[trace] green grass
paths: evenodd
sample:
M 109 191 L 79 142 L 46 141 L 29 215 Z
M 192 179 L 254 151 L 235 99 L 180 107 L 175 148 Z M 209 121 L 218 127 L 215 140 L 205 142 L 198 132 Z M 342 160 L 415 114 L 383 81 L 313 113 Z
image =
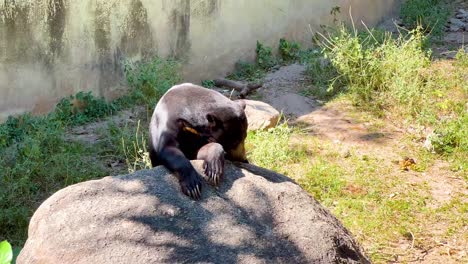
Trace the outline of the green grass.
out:
M 442 0 L 408 0 L 404 1 L 401 7 L 401 16 L 405 24 L 411 28 L 415 28 L 419 25 L 421 25 L 435 36 L 440 37 L 444 34 L 444 27 L 448 19 L 450 14 L 450 10 L 448 7 L 448 1 Z
M 339 154 L 344 147 L 328 140 L 307 135 L 296 129 L 283 124 L 267 131 L 250 132 L 247 141 L 248 158 L 254 164 L 286 174 L 297 181 L 306 190 L 322 204 L 333 212 L 365 247 L 367 253 L 375 263 L 384 263 L 398 255 L 402 261 L 409 261 L 409 252 L 394 246 L 402 241 L 415 246 L 414 250 L 432 247 L 432 231 L 439 221 L 444 220 L 446 232 L 439 237 L 445 239 L 463 231 L 463 219 L 468 212 L 461 199 L 453 199 L 448 203 L 438 208 L 430 207 L 433 200 L 426 182 L 414 183 L 407 182 L 406 173 L 400 171 L 396 165 L 382 157 L 364 154 L 357 148 L 350 148 L 351 156 L 346 158 Z M 428 154 L 420 150 L 422 155 Z
M 107 170 L 95 156 L 97 148 L 77 142 L 70 142 L 64 139 L 64 129 L 51 121 L 39 121 L 34 123 L 34 131 L 26 131 L 22 137 L 7 147 L 0 148 L 0 186 L 0 206 L 2 213 L 0 217 L 0 230 L 2 230 L 2 239 L 7 238 L 15 245 L 21 245 L 26 237 L 29 219 L 36 207 L 52 193 L 68 185 L 107 175 Z
M 304 157 L 306 153 L 304 150 L 290 149 L 288 146 L 294 130 L 284 122 L 276 127 L 276 128 L 265 131 L 259 131 L 249 132 L 246 140 L 247 144 L 249 161 L 250 159 L 257 165 L 261 167 L 269 168 L 283 174 L 288 175 L 288 171 L 286 165 L 297 161 Z M 271 143 L 275 141 L 275 145 Z

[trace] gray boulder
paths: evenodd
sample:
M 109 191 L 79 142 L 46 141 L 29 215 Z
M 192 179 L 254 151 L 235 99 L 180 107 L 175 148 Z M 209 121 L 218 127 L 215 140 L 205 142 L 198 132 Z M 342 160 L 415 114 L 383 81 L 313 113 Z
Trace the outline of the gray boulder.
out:
M 260 101 L 250 100 L 244 100 L 246 104 L 245 112 L 247 117 L 248 123 L 248 130 L 250 131 L 261 130 L 265 130 L 276 126 L 278 122 L 280 117 L 280 113 L 274 108 L 270 105 L 266 103 Z
M 203 197 L 199 202 L 191 200 L 180 192 L 176 179 L 163 167 L 140 171 L 130 175 L 107 177 L 70 186 L 57 192 L 42 204 L 31 219 L 27 241 L 18 259 L 19 263 L 221 263 L 369 263 L 354 240 L 338 220 L 289 178 L 255 166 L 246 164 L 236 166 L 226 163 L 226 176 L 219 189 L 204 184 Z M 201 172 L 202 161 L 193 161 L 194 166 Z

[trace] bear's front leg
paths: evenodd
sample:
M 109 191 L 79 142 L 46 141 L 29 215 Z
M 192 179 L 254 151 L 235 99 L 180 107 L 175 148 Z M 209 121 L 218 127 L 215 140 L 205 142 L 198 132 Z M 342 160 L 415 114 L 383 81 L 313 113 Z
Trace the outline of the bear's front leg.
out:
M 164 166 L 170 170 L 171 172 L 175 173 L 178 178 L 179 182 L 182 192 L 192 198 L 197 200 L 201 198 L 202 185 L 202 181 L 199 175 L 193 167 L 189 160 L 186 158 L 181 150 L 175 147 L 171 146 L 165 146 L 158 155 L 158 158 Z
M 220 181 L 224 174 L 224 164 L 225 160 L 224 158 L 225 152 L 221 144 L 215 143 L 209 143 L 200 148 L 197 154 L 197 159 L 204 160 L 204 165 L 205 173 L 209 179 L 209 183 L 216 186 L 219 185 Z

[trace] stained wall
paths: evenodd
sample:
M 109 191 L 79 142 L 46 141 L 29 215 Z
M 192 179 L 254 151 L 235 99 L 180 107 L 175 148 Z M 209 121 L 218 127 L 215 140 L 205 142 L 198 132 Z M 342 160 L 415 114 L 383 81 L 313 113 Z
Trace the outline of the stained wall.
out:
M 194 81 L 221 76 L 231 70 L 236 61 L 253 59 L 256 40 L 273 46 L 283 37 L 309 45 L 312 36 L 321 24 L 329 24 L 334 18 L 329 14 L 333 7 L 340 6 L 343 19 L 349 19 L 349 7 L 355 21 L 359 24 L 362 19 L 370 27 L 395 10 L 398 0 L 179 0 L 2 0 L 0 4 L 0 122 L 9 115 L 30 111 L 41 113 L 51 110 L 58 99 L 81 90 L 92 92 L 113 99 L 126 89 L 120 62 L 124 58 L 136 59 L 156 54 L 163 57 L 174 56 L 184 61 L 183 76 L 186 81 Z

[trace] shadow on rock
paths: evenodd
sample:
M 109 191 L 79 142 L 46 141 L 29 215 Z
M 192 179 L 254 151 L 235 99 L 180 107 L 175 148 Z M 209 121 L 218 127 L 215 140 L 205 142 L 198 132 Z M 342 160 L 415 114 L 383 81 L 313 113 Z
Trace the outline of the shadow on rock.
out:
M 18 263 L 248 263 L 368 263 L 367 259 L 349 233 L 331 214 L 290 179 L 282 175 L 248 164 L 232 164 L 227 161 L 225 179 L 218 188 L 204 184 L 202 201 L 193 201 L 181 193 L 176 179 L 163 167 L 140 171 L 133 174 L 86 182 L 68 187 L 56 193 L 40 206 L 31 220 L 28 240 L 18 259 Z M 202 161 L 192 161 L 199 173 L 202 169 Z

